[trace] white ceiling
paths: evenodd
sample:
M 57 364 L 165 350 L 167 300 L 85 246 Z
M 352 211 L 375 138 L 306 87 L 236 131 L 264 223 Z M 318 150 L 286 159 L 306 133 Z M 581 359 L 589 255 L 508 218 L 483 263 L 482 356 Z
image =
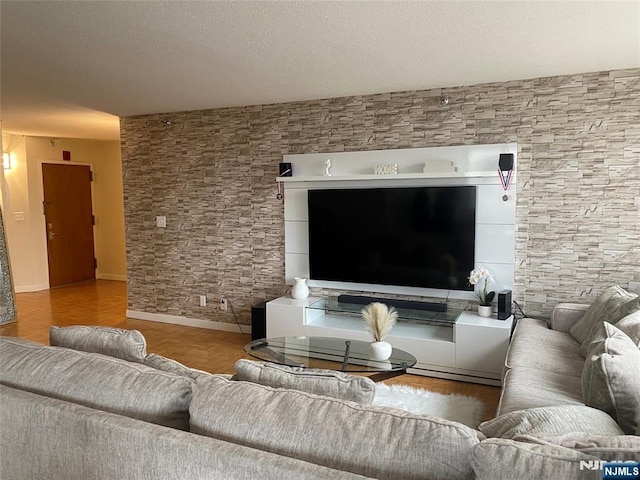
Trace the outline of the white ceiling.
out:
M 182 1 L 46 2 L 2 0 L 0 4 L 1 28 L 1 98 L 2 132 L 44 136 L 107 139 L 119 139 L 117 116 L 281 102 L 363 94 L 464 85 L 640 66 L 640 1 L 607 2 L 563 1 L 425 1 L 409 2 L 387 1 L 230 1 L 190 2 Z

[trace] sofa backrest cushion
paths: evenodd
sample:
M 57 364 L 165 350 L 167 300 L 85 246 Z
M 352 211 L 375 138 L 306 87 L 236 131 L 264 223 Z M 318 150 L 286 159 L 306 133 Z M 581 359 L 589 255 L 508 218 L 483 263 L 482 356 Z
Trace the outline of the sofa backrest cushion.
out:
M 607 288 L 589 307 L 582 318 L 568 331 L 581 345 L 581 353 L 584 358 L 586 356 L 590 345 L 603 322 L 607 322 L 615 324 L 624 317 L 636 311 L 640 310 L 640 297 L 634 294 L 627 292 L 619 286 Z
M 144 360 L 143 364 L 147 366 L 158 370 L 175 374 L 194 380 L 201 376 L 211 376 L 214 374 L 200 370 L 188 367 L 176 361 L 155 353 L 153 354 L 148 354 Z
M 479 425 L 478 429 L 487 437 L 513 438 L 519 435 L 561 434 L 573 432 L 584 432 L 600 435 L 620 435 L 624 434 L 613 418 L 601 410 L 581 405 L 564 405 L 558 406 L 541 407 L 514 411 L 497 417 Z
M 358 474 L 381 479 L 468 479 L 473 475 L 469 461 L 471 450 L 479 441 L 481 434 L 461 424 L 425 415 L 416 415 L 389 408 L 361 405 L 356 403 L 295 390 L 277 389 L 249 382 L 199 378 L 196 382 L 193 400 L 190 408 L 192 432 L 245 445 L 258 449 Z
M 189 405 L 192 394 L 192 381 L 186 378 L 159 371 L 143 365 L 107 356 L 55 347 L 25 345 L 3 336 L 0 340 L 0 383 L 23 390 L 150 422 L 184 430 L 189 428 Z
M 530 480 L 555 479 L 602 480 L 602 472 L 598 466 L 600 461 L 617 461 L 634 460 L 633 445 L 620 437 L 614 437 L 618 446 L 624 448 L 588 448 L 569 448 L 530 436 L 518 436 L 512 439 L 491 438 L 483 441 L 473 449 L 471 460 L 477 480 Z M 592 462 L 593 470 L 585 469 L 581 462 Z
M 251 479 L 268 480 L 364 480 L 364 477 L 214 439 L 129 418 L 46 397 L 0 385 L 0 419 L 2 450 L 0 457 L 0 476 L 3 480 L 32 479 L 67 480 L 139 480 L 143 479 L 178 480 L 247 480 Z
M 577 450 L 581 452 L 596 456 L 601 459 L 607 461 L 633 461 L 640 462 L 640 437 L 633 435 L 596 435 L 583 432 L 574 432 L 565 434 L 546 434 L 536 435 L 535 438 L 525 437 L 518 437 L 530 443 L 549 444 Z
M 318 369 L 307 369 L 300 367 L 293 367 L 268 363 L 263 363 L 240 359 L 235 364 L 237 379 L 241 381 L 247 381 L 277 388 L 285 388 L 299 390 L 314 394 L 332 397 L 368 405 L 372 402 L 375 392 L 375 382 L 366 377 L 347 374 L 330 370 Z
M 583 399 L 587 405 L 603 410 L 616 419 L 623 431 L 628 434 L 634 434 L 640 421 L 640 350 L 630 338 L 617 328 L 609 323 L 605 323 L 607 336 L 605 340 L 592 343 L 584 368 L 582 378 Z
M 106 355 L 129 361 L 142 363 L 146 356 L 146 340 L 140 331 L 108 327 L 92 326 L 76 326 L 64 327 L 50 326 L 50 345 Z

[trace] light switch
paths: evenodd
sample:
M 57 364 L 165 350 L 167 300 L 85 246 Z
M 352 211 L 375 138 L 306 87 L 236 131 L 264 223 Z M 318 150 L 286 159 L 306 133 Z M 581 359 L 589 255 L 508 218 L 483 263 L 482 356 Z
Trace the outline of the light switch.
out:
M 14 212 L 14 217 L 15 221 L 23 221 L 25 220 L 24 213 L 25 212 Z
M 162 228 L 166 228 L 166 216 L 156 216 L 156 223 L 157 227 Z

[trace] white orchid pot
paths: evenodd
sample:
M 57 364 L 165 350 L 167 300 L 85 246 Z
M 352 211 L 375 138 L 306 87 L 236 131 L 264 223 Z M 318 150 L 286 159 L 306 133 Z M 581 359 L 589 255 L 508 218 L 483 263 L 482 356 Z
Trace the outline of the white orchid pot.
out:
M 490 305 L 486 306 L 482 305 L 478 305 L 478 315 L 482 317 L 491 317 L 492 315 L 492 306 Z
M 392 351 L 392 346 L 388 342 L 382 341 L 374 341 L 369 344 L 369 355 L 372 360 L 379 361 L 384 361 L 390 358 Z
M 295 277 L 294 279 L 295 283 L 291 290 L 291 296 L 295 299 L 306 299 L 309 295 L 309 289 L 306 283 L 307 279 L 303 277 Z

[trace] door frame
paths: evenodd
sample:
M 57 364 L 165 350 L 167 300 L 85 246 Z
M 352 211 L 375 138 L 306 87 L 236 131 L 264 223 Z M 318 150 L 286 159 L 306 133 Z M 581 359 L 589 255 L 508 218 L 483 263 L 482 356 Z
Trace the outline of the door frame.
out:
M 39 209 L 38 221 L 41 238 L 42 239 L 41 246 L 44 252 L 47 278 L 46 277 L 47 289 L 51 289 L 49 278 L 49 262 L 47 246 L 46 225 L 44 206 L 43 164 L 72 165 L 88 166 L 94 176 L 95 174 L 94 166 L 93 162 L 79 162 L 51 160 L 38 160 L 38 187 Z M 91 192 L 91 203 L 92 213 L 95 217 L 95 196 L 94 185 L 95 179 L 90 182 Z M 93 226 L 93 245 L 95 258 L 97 258 L 96 239 L 96 232 L 98 222 L 96 218 L 96 222 Z M 97 268 L 96 270 L 96 279 L 97 277 Z

